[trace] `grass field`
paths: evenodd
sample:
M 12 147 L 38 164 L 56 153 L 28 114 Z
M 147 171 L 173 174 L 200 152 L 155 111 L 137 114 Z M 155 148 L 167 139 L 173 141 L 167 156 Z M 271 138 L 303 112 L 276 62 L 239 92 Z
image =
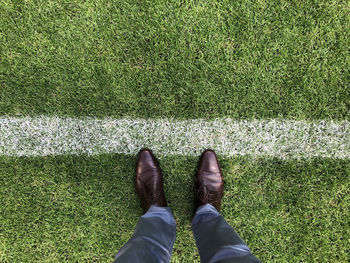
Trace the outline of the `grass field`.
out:
M 238 119 L 350 120 L 350 1 L 263 1 L 174 1 L 40 0 L 1 0 L 0 5 L 0 116 L 41 116 L 82 117 L 203 119 L 226 118 Z M 135 156 L 109 153 L 92 156 L 76 155 L 36 157 L 21 157 L 0 155 L 0 262 L 111 262 L 118 250 L 130 237 L 141 212 L 133 187 Z M 350 160 L 332 158 L 286 159 L 245 156 L 219 156 L 225 178 L 226 194 L 223 201 L 222 214 L 241 236 L 258 258 L 265 262 L 350 262 Z M 190 228 L 193 196 L 193 180 L 198 157 L 176 155 L 163 157 L 160 162 L 165 176 L 166 195 L 176 218 L 178 229 L 172 262 L 198 262 L 199 258 Z

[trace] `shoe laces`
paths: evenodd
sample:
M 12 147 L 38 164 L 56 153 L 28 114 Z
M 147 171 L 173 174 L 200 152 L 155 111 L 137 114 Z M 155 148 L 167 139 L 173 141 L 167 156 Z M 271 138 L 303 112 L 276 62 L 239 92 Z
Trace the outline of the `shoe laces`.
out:
M 197 192 L 197 196 L 201 202 L 205 204 L 205 203 L 209 203 L 211 204 L 215 202 L 217 198 L 216 192 L 210 190 L 208 186 L 204 185 L 201 185 L 198 190 Z
M 154 194 L 149 194 L 148 198 L 151 205 L 152 204 L 156 204 L 157 202 L 160 198 L 161 194 L 156 191 L 155 192 Z
M 148 189 L 147 199 L 150 204 L 155 204 L 159 202 L 159 201 L 162 197 L 163 191 L 161 191 L 157 189 Z

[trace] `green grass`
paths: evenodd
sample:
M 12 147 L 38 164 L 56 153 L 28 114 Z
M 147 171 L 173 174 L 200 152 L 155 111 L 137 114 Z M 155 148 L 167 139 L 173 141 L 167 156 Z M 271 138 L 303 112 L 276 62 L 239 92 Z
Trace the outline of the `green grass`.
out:
M 0 194 L 1 205 L 0 210 L 0 262 L 111 262 L 118 249 L 130 238 L 141 211 L 133 186 L 136 157 L 117 155 L 105 155 L 91 158 L 82 157 L 12 158 L 0 158 L 1 183 Z M 226 182 L 226 194 L 223 200 L 222 214 L 248 244 L 252 250 L 261 260 L 270 262 L 345 262 L 349 259 L 350 211 L 350 165 L 349 161 L 317 160 L 301 162 L 240 158 L 220 158 Z M 195 262 L 198 256 L 190 227 L 192 214 L 193 182 L 197 158 L 179 157 L 169 157 L 161 160 L 160 164 L 164 172 L 166 196 L 174 212 L 178 227 L 172 262 Z
M 349 1 L 326 0 L 322 1 L 250 1 L 246 0 L 230 1 L 116 1 L 100 0 L 78 1 L 64 0 L 46 1 L 23 1 L 3 0 L 0 5 L 0 54 L 1 58 L 0 77 L 0 115 L 33 115 L 48 114 L 76 116 L 132 116 L 143 117 L 210 118 L 226 116 L 242 118 L 342 119 L 350 117 L 350 91 L 349 87 L 350 5 Z
M 124 116 L 139 117 L 203 118 L 230 117 L 234 119 L 255 118 L 323 119 L 350 120 L 350 55 L 350 1 L 331 0 L 315 1 L 251 1 L 247 0 L 227 1 L 176 1 L 38 0 L 1 0 L 0 5 L 0 115 L 21 116 L 51 115 L 80 117 L 90 116 L 119 118 Z M 96 157 L 78 156 L 56 156 L 41 158 L 11 158 L 0 156 L 0 262 L 110 262 L 123 244 L 128 240 L 141 213 L 133 185 L 135 156 L 101 155 Z M 350 160 L 323 159 L 282 161 L 274 159 L 228 158 L 221 157 L 226 183 L 226 194 L 223 201 L 222 213 L 260 259 L 267 262 L 349 262 L 350 210 Z M 172 262 L 195 262 L 199 260 L 190 226 L 192 214 L 193 180 L 197 158 L 174 156 L 160 160 L 165 176 L 166 195 L 177 219 L 178 232 Z

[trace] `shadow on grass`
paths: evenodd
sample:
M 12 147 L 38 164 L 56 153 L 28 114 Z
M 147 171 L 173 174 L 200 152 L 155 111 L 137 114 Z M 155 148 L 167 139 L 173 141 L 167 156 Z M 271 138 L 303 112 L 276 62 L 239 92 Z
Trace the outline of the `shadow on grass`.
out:
M 136 156 L 108 154 L 91 157 L 85 156 L 27 157 L 14 158 L 0 157 L 0 187 L 2 244 L 1 253 L 4 257 L 4 261 L 20 262 L 33 261 L 97 261 L 110 262 L 118 250 L 131 236 L 138 218 L 142 214 L 134 187 Z M 347 216 L 349 210 L 350 168 L 349 161 L 318 159 L 305 161 L 268 159 L 252 159 L 247 157 L 219 158 L 225 178 L 225 195 L 223 200 L 222 213 L 227 220 L 237 231 L 260 259 L 275 262 L 287 262 L 291 259 L 311 261 L 320 256 L 330 261 L 341 261 L 346 259 L 346 250 L 350 245 L 347 238 L 349 234 Z M 193 213 L 194 189 L 194 178 L 199 157 L 168 156 L 161 159 L 160 164 L 164 174 L 166 195 L 169 205 L 173 210 L 178 226 L 173 256 L 173 261 L 188 262 L 198 261 L 198 256 L 190 226 Z

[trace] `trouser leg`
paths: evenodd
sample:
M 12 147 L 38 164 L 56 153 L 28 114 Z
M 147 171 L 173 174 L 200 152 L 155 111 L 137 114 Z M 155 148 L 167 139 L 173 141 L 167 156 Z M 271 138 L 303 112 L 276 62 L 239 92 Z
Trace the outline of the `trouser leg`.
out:
M 170 208 L 168 207 L 159 207 L 152 205 L 148 211 L 140 218 L 137 224 L 133 235 L 130 239 L 119 251 L 116 256 L 115 263 L 119 263 L 130 262 L 134 263 L 139 262 L 153 262 L 157 263 L 162 262 L 170 262 L 171 255 L 176 235 L 176 223 Z
M 251 252 L 247 246 L 239 236 L 212 205 L 207 204 L 198 208 L 192 222 L 192 227 L 199 252 L 201 260 L 201 262 L 208 263 L 220 262 L 245 263 L 253 263 L 260 262 Z

